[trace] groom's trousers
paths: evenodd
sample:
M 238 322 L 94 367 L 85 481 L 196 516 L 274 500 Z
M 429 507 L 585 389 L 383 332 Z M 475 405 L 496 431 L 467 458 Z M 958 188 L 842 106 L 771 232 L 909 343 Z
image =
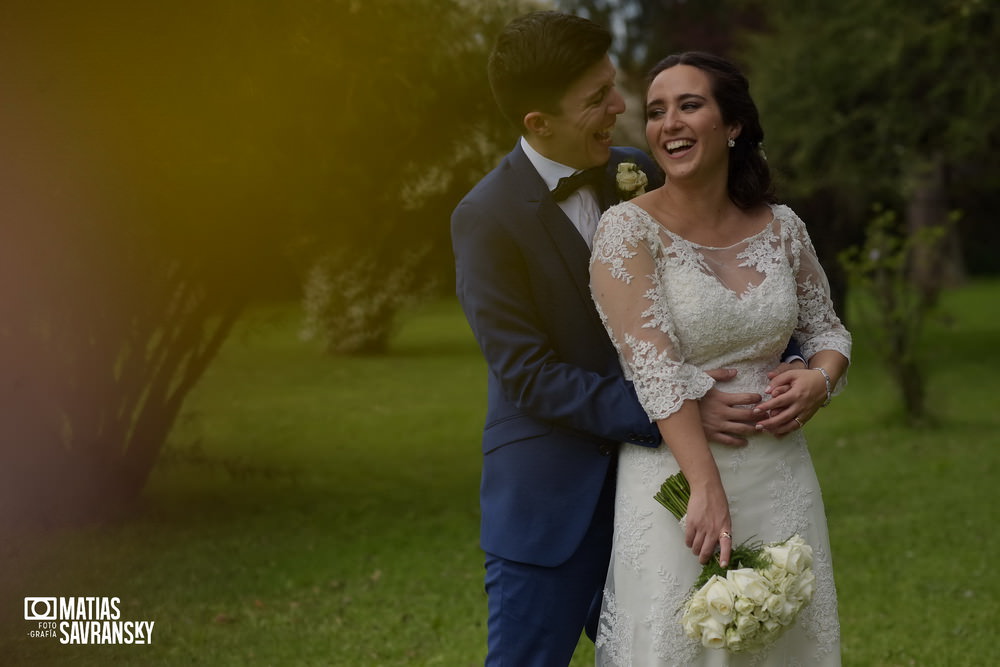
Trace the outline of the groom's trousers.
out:
M 616 466 L 611 465 L 590 526 L 577 550 L 567 561 L 557 567 L 545 567 L 508 560 L 487 553 L 485 586 L 488 597 L 488 652 L 485 664 L 489 667 L 563 667 L 568 665 L 585 627 L 590 638 L 595 637 L 602 592 L 610 558 L 613 530 L 614 495 Z

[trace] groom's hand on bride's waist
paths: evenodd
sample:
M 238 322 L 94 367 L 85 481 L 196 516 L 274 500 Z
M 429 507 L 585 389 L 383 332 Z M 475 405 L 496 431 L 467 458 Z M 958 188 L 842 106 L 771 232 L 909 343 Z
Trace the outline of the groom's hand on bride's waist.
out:
M 763 399 L 760 394 L 747 392 L 731 393 L 713 387 L 699 400 L 702 422 L 708 441 L 730 446 L 739 447 L 747 444 L 746 436 L 756 433 L 755 425 L 757 421 L 766 417 L 766 415 L 755 415 L 751 410 Z M 726 382 L 735 378 L 737 373 L 736 369 L 715 369 L 706 372 L 718 383 Z

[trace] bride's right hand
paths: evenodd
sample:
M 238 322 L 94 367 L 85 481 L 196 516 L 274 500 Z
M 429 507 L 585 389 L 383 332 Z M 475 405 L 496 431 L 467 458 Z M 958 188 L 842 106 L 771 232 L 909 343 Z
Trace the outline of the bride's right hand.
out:
M 731 556 L 732 544 L 732 527 L 728 502 L 720 480 L 696 487 L 693 483 L 688 505 L 685 530 L 686 544 L 698 558 L 702 565 L 707 564 L 718 546 L 720 565 L 724 567 L 728 565 Z

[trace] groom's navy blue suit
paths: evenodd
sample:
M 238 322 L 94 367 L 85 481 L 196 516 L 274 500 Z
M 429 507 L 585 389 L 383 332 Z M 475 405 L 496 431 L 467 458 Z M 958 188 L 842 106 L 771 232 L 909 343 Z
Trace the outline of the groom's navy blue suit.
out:
M 465 197 L 452 216 L 452 235 L 457 267 L 457 294 L 488 365 L 488 406 L 482 444 L 484 454 L 481 489 L 481 545 L 487 555 L 491 653 L 502 641 L 504 656 L 519 656 L 512 665 L 556 665 L 561 658 L 518 652 L 516 643 L 530 640 L 531 630 L 513 632 L 516 621 L 502 627 L 498 618 L 537 617 L 551 625 L 535 632 L 567 635 L 574 645 L 595 596 L 599 596 L 609 558 L 613 517 L 613 460 L 619 441 L 657 447 L 661 437 L 640 406 L 631 384 L 624 379 L 615 351 L 601 323 L 589 292 L 589 247 L 551 195 L 519 145 Z M 619 201 L 615 186 L 616 165 L 624 160 L 637 162 L 650 179 L 650 188 L 658 186 L 659 169 L 641 150 L 614 147 L 598 197 L 602 210 Z M 534 578 L 537 567 L 556 568 L 545 575 L 564 572 L 574 594 L 553 593 Z

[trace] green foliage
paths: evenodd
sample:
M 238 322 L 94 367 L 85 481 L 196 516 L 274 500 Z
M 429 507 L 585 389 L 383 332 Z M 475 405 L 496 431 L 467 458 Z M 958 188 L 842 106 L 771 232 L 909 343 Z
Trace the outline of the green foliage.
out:
M 764 570 L 772 563 L 771 559 L 763 550 L 764 543 L 759 541 L 751 541 L 732 546 L 730 564 L 723 568 L 717 558 L 712 558 L 704 566 L 697 579 L 693 582 L 692 590 L 699 590 L 714 576 L 725 578 L 728 570 L 747 568 L 757 570 Z
M 837 3 L 772 0 L 766 3 L 767 29 L 748 38 L 747 58 L 754 94 L 762 112 L 771 162 L 790 175 L 787 186 L 800 196 L 828 188 L 871 196 L 881 192 L 898 192 L 914 167 L 940 154 L 951 164 L 985 159 L 1000 134 L 1000 121 L 993 110 L 1000 106 L 1000 85 L 988 74 L 1000 66 L 1000 55 L 994 45 L 1000 40 L 1000 25 L 996 4 L 985 0 L 941 0 L 916 4 L 902 0 L 846 0 Z
M 759 7 L 764 20 L 761 31 L 748 31 L 740 53 L 766 132 L 765 145 L 783 199 L 791 201 L 807 222 L 817 250 L 830 275 L 838 307 L 844 282 L 835 259 L 840 250 L 862 239 L 871 203 L 886 202 L 904 212 L 908 230 L 946 224 L 948 211 L 959 207 L 967 212 L 965 229 L 949 228 L 952 238 L 935 248 L 939 255 L 924 262 L 935 274 L 911 276 L 925 291 L 932 292 L 944 277 L 961 277 L 963 271 L 958 232 L 973 244 L 992 233 L 992 193 L 1000 172 L 992 156 L 1000 145 L 1000 117 L 992 109 L 1000 107 L 1000 85 L 990 73 L 1000 68 L 1000 12 L 996 3 L 985 0 L 936 0 L 916 4 L 902 0 L 845 0 L 835 3 L 812 0 L 745 0 Z
M 690 50 L 700 50 L 730 56 L 738 35 L 750 29 L 758 28 L 762 17 L 761 1 L 701 0 L 694 2 L 683 0 L 561 0 L 556 3 L 562 10 L 586 16 L 600 23 L 614 27 L 615 41 L 612 48 L 620 70 L 642 87 L 646 73 L 653 64 L 669 54 Z
M 421 285 L 419 266 L 427 253 L 414 252 L 401 258 L 395 265 L 383 265 L 369 252 L 329 255 L 317 261 L 309 272 L 304 286 L 304 313 L 303 338 L 318 340 L 326 352 L 331 354 L 382 353 L 386 351 L 391 335 L 395 333 L 400 312 L 430 296 L 433 285 L 426 285 L 423 290 L 413 287 Z
M 911 278 L 914 257 L 927 252 L 940 243 L 945 233 L 945 227 L 926 227 L 908 235 L 898 226 L 895 211 L 876 207 L 863 245 L 849 248 L 841 254 L 840 261 L 858 295 L 855 301 L 861 324 L 871 336 L 870 341 L 895 383 L 903 404 L 907 419 L 913 424 L 920 424 L 928 418 L 925 396 L 925 369 L 928 361 L 924 344 L 928 318 L 934 304 L 920 291 Z
M 140 491 L 188 393 L 204 372 L 249 300 L 286 292 L 298 277 L 291 262 L 335 251 L 369 250 L 390 267 L 409 249 L 430 242 L 447 253 L 447 216 L 459 196 L 492 162 L 500 138 L 508 146 L 508 130 L 493 108 L 484 72 L 492 34 L 516 6 L 507 0 L 474 4 L 453 0 L 285 0 L 185 0 L 155 4 L 111 0 L 77 3 L 39 1 L 5 3 L 0 24 L 0 61 L 18 64 L 0 70 L 0 130 L 4 240 L 0 247 L 0 361 L 10 377 L 0 396 L 0 533 L 12 522 L 55 521 L 114 510 Z M 26 511 L 13 510 L 24 493 L 39 497 Z M 406 288 L 422 289 L 425 277 Z
M 122 522 L 5 543 L 0 551 L 0 649 L 7 664 L 42 665 L 457 665 L 482 664 L 486 636 L 482 554 L 478 548 L 478 492 L 485 367 L 455 302 L 428 305 L 405 325 L 384 357 L 338 357 L 322 363 L 297 340 L 298 309 L 260 310 L 240 325 L 189 400 L 169 450 L 199 442 L 206 457 L 245 464 L 237 477 L 222 467 L 165 460 L 158 466 L 136 513 Z M 995 408 L 1000 360 L 999 281 L 977 283 L 943 295 L 953 323 L 928 322 L 938 349 L 929 363 L 936 381 L 928 388 L 941 418 L 938 426 L 913 430 L 897 423 L 890 378 L 881 370 L 867 330 L 858 330 L 849 388 L 809 423 L 807 434 L 828 514 L 839 601 L 844 665 L 966 667 L 1000 664 L 1000 650 L 988 629 L 1000 613 L 1000 581 L 992 575 L 1000 537 L 988 528 L 1000 518 L 991 499 L 1000 470 L 1000 415 Z M 157 621 L 151 646 L 72 646 L 26 637 L 21 611 L 23 595 L 120 595 L 124 617 Z M 593 665 L 592 645 L 582 639 L 573 666 Z

